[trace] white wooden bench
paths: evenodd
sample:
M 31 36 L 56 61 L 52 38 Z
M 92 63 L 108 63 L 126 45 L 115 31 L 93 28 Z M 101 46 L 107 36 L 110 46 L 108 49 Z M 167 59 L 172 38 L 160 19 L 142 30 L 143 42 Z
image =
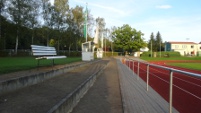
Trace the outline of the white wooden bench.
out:
M 66 56 L 57 56 L 57 53 L 55 47 L 42 46 L 36 45 L 31 45 L 32 52 L 33 56 L 38 56 L 36 58 L 38 61 L 38 65 L 39 67 L 39 63 L 41 59 L 52 59 L 52 65 L 54 65 L 54 59 L 66 58 Z

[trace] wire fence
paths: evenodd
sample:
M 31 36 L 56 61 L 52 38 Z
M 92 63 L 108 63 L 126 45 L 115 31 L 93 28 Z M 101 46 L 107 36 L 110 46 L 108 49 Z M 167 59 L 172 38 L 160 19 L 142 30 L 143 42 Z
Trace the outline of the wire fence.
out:
M 143 80 L 147 83 L 147 91 L 149 91 L 149 86 L 151 87 L 158 93 L 168 102 L 169 102 L 169 112 L 172 113 L 172 107 L 176 108 L 179 112 L 186 113 L 200 113 L 201 111 L 201 106 L 200 108 L 201 102 L 201 73 L 195 73 L 183 70 L 179 70 L 174 68 L 153 64 L 150 64 L 150 63 L 132 59 L 127 58 L 121 60 L 124 64 L 128 66 L 133 72 L 133 74 L 137 74 L 137 79 L 141 78 Z

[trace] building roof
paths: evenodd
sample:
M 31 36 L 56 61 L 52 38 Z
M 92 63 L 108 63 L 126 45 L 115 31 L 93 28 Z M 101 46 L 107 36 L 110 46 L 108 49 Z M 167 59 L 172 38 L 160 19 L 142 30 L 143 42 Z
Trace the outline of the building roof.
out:
M 198 43 L 192 42 L 169 42 L 167 43 L 176 44 L 196 44 Z

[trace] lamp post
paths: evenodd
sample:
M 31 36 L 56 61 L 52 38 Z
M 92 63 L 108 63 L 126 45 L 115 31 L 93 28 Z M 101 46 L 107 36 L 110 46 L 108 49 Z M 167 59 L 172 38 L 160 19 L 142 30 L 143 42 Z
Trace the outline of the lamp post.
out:
M 161 40 L 160 42 L 160 58 L 161 56 Z
M 152 56 L 152 39 L 151 41 L 151 58 Z

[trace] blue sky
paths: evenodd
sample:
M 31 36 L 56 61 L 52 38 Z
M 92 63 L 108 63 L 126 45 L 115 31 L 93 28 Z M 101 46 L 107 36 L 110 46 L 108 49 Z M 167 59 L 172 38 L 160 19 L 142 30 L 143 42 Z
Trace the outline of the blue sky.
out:
M 198 43 L 201 42 L 201 0 L 69 0 L 70 7 L 74 7 L 77 5 L 85 7 L 88 2 L 88 8 L 91 12 L 91 14 L 95 17 L 93 18 L 102 17 L 105 19 L 107 28 L 114 26 L 120 27 L 125 24 L 129 24 L 133 28 L 139 30 L 145 34 L 143 37 L 146 41 L 150 39 L 151 31 L 155 34 L 159 31 L 162 37 L 163 41 L 189 41 Z

